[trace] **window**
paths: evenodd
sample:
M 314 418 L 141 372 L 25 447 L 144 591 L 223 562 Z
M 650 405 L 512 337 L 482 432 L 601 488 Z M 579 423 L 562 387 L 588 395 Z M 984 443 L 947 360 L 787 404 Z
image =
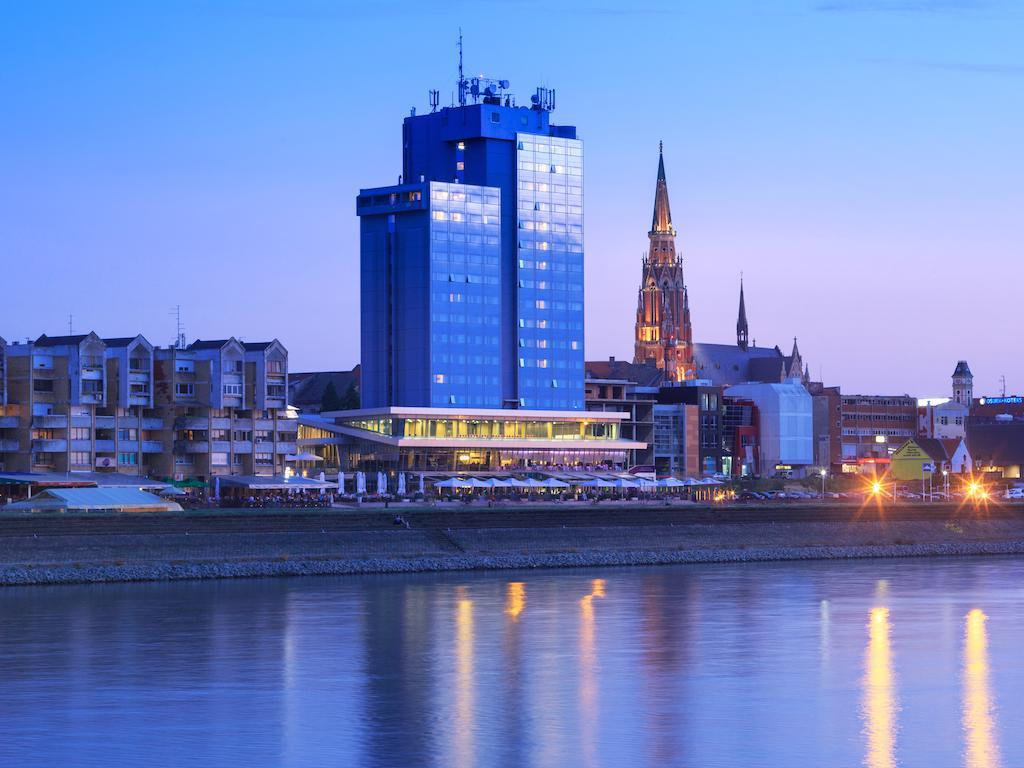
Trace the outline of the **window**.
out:
M 237 441 L 252 441 L 252 431 L 248 430 L 235 430 L 233 433 L 233 439 Z
M 190 374 L 195 372 L 195 363 L 191 360 L 176 360 L 176 372 Z
M 209 431 L 210 439 L 212 440 L 219 441 L 223 441 L 228 439 L 228 429 L 212 429 Z
M 82 395 L 100 396 L 103 392 L 103 382 L 100 380 L 82 380 Z
M 134 452 L 122 452 L 118 454 L 118 464 L 125 466 L 137 466 L 138 462 L 138 454 Z
M 271 430 L 255 430 L 254 435 L 255 440 L 259 442 L 271 440 Z
M 88 451 L 72 451 L 70 454 L 70 463 L 74 466 L 86 466 L 90 465 L 91 455 Z
M 267 385 L 267 396 L 273 398 L 283 398 L 285 395 L 285 389 L 283 385 Z
M 175 384 L 175 395 L 181 397 L 194 397 L 195 393 L 194 383 L 184 383 L 180 382 Z
M 242 392 L 242 384 L 224 384 L 223 387 L 223 394 L 227 396 L 241 396 Z
M 271 360 L 267 362 L 267 372 L 271 374 L 282 374 L 284 371 L 284 361 L 278 360 Z
M 240 360 L 229 360 L 226 364 L 226 368 L 227 372 L 232 373 L 241 373 L 243 369 L 243 362 Z
M 91 439 L 91 428 L 73 427 L 71 430 L 71 440 L 87 440 Z
M 143 372 L 148 370 L 148 361 L 144 358 L 136 358 L 134 357 L 129 359 L 129 370 L 136 372 Z
M 130 396 L 149 396 L 149 387 L 147 383 L 130 383 Z
M 214 452 L 210 454 L 211 466 L 228 466 L 228 454 L 224 452 Z
M 440 384 L 446 383 L 445 382 L 445 378 L 444 374 L 435 374 L 434 377 L 434 382 Z
M 254 456 L 254 461 L 256 465 L 263 466 L 273 465 L 273 455 L 269 453 L 256 453 Z
M 118 440 L 123 441 L 133 441 L 138 439 L 138 432 L 136 428 L 120 428 L 118 431 Z
M 53 380 L 47 379 L 37 379 L 33 381 L 33 391 L 39 393 L 52 393 L 54 390 L 54 384 Z

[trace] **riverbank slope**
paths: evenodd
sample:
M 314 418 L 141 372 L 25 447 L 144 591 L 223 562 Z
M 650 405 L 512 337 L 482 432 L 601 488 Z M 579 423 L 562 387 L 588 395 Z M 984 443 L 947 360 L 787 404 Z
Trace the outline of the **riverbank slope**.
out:
M 0 584 L 7 585 L 488 569 L 614 566 L 684 563 L 1024 553 L 1024 510 L 1016 506 L 977 510 L 952 506 L 907 506 L 881 511 L 849 504 L 784 507 L 667 507 L 648 505 L 611 507 L 563 506 L 514 509 L 402 509 L 408 527 L 394 525 L 394 510 L 248 511 L 194 515 L 0 518 Z

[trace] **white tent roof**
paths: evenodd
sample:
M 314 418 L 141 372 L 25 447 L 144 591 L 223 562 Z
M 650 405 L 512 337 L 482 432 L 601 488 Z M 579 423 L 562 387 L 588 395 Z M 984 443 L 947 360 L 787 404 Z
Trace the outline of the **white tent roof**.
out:
M 176 503 L 162 499 L 155 495 L 138 489 L 115 487 L 106 488 L 52 488 L 43 490 L 25 501 L 9 505 L 5 508 L 14 510 L 55 509 L 96 510 L 105 509 L 161 511 L 180 511 L 181 507 Z

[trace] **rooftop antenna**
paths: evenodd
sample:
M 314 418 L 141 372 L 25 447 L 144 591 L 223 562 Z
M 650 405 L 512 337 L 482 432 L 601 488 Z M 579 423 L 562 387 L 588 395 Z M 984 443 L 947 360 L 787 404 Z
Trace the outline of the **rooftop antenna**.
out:
M 463 40 L 461 27 L 459 28 L 458 49 L 459 54 L 458 73 L 458 80 L 459 106 L 466 106 L 466 81 L 463 72 Z
M 1001 387 L 1002 397 L 1006 398 L 1006 378 L 1004 374 L 1000 376 L 1001 383 Z
M 186 345 L 186 341 L 181 318 L 181 305 L 176 305 L 169 313 L 175 316 L 176 322 L 176 330 L 174 348 L 179 349 L 184 349 Z
M 429 90 L 429 98 L 431 110 L 431 114 L 432 113 L 436 112 L 439 104 L 439 90 Z

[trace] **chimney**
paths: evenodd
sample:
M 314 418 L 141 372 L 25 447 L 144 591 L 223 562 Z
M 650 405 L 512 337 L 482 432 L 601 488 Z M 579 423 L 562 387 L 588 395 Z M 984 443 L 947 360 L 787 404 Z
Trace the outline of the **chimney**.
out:
M 613 356 L 609 356 L 609 361 L 610 363 L 614 363 L 615 361 L 615 357 Z

